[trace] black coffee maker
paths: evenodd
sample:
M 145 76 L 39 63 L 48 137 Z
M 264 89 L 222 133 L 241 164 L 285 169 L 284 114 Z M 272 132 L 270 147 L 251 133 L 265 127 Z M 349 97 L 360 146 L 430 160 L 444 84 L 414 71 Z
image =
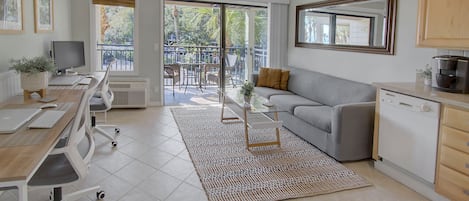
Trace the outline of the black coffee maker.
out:
M 442 55 L 433 57 L 436 63 L 433 67 L 432 72 L 432 86 L 438 89 L 449 92 L 456 93 L 469 93 L 469 58 L 467 57 L 447 55 Z

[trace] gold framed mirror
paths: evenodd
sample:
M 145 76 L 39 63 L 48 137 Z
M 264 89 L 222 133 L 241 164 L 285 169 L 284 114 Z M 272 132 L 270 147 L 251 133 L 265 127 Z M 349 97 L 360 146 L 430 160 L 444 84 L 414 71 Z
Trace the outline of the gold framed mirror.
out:
M 315 3 L 296 6 L 296 13 L 295 40 L 295 47 L 315 48 L 336 50 L 369 53 L 394 55 L 394 45 L 396 18 L 397 0 L 328 0 Z

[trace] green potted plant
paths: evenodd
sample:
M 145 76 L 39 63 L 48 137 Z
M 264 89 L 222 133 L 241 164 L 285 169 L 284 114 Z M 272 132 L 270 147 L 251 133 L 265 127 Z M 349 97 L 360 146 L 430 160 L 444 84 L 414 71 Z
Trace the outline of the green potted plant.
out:
M 418 69 L 417 72 L 424 80 L 424 84 L 427 85 L 431 85 L 432 79 L 432 68 L 427 64 L 425 68 L 426 69 Z
M 246 103 L 250 103 L 251 98 L 253 94 L 254 89 L 254 85 L 253 83 L 249 81 L 245 81 L 241 88 L 240 92 L 244 97 L 245 104 Z
M 20 73 L 21 79 L 21 86 L 23 90 L 30 91 L 35 91 L 47 88 L 49 76 L 48 72 L 53 72 L 55 68 L 53 60 L 43 56 L 28 58 L 24 57 L 18 60 L 13 59 L 9 62 L 12 64 L 12 69 L 16 70 L 16 72 Z

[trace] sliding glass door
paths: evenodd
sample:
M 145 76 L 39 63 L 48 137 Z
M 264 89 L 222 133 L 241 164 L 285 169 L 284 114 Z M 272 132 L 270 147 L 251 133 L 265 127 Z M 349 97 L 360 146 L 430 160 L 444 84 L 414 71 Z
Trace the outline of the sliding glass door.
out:
M 255 7 L 231 5 L 225 5 L 223 10 L 224 24 L 222 31 L 224 60 L 225 76 L 225 80 L 224 87 L 236 87 L 242 84 L 245 80 L 249 80 L 253 72 L 257 72 L 261 66 L 265 66 L 267 57 L 267 9 L 263 7 Z
M 259 67 L 265 66 L 267 49 L 267 9 L 263 7 L 242 6 L 236 5 L 203 3 L 176 1 L 166 1 L 165 8 L 165 28 L 164 65 L 177 64 L 181 67 L 181 77 L 180 83 L 184 87 L 199 87 L 202 93 L 210 93 L 211 90 L 222 91 L 227 87 L 238 87 L 246 80 L 250 79 L 252 73 L 258 71 Z M 189 77 L 195 75 L 196 79 Z M 170 84 L 174 82 L 163 82 Z

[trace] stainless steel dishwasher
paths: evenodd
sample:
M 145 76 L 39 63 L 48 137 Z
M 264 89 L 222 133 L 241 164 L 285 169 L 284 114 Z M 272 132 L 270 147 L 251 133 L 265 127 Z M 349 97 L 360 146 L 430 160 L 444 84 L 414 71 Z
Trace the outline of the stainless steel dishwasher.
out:
M 378 153 L 384 162 L 391 163 L 398 167 L 403 169 L 403 172 L 412 174 L 432 184 L 434 183 L 436 161 L 438 132 L 439 124 L 440 104 L 435 102 L 393 92 L 385 90 L 380 90 L 379 116 L 379 132 Z

